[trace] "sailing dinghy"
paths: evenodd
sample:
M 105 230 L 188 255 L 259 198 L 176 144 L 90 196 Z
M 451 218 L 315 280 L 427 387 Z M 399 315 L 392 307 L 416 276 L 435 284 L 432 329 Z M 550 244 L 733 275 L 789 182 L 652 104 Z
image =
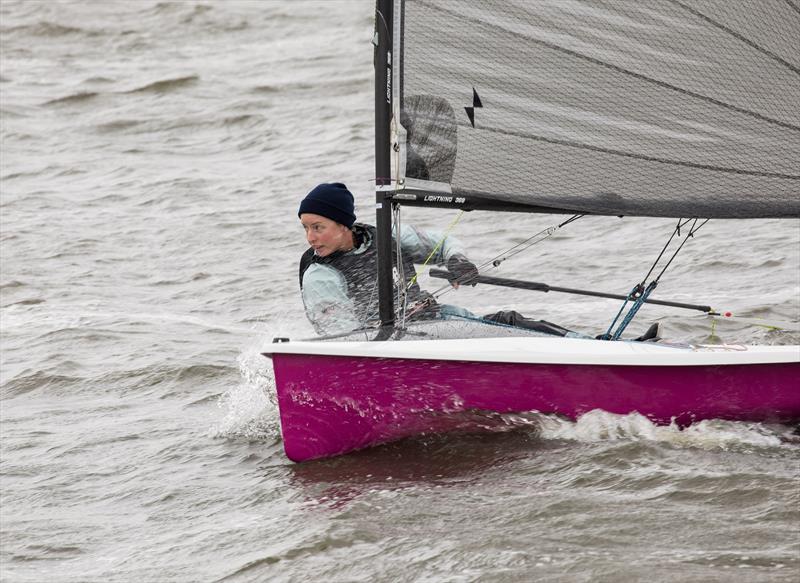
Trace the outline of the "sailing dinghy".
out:
M 377 0 L 375 40 L 376 177 L 379 323 L 339 338 L 276 342 L 265 353 L 273 362 L 286 456 L 295 461 L 327 457 L 417 434 L 480 426 L 499 414 L 534 411 L 576 418 L 594 408 L 620 414 L 639 412 L 657 423 L 687 424 L 710 418 L 791 423 L 800 420 L 800 346 L 691 345 L 623 340 L 623 332 L 645 302 L 660 303 L 651 296 L 673 258 L 708 219 L 800 218 L 800 11 L 793 2 L 779 0 L 739 3 L 698 0 L 576 2 L 559 0 L 516 3 L 504 1 Z M 622 298 L 622 306 L 602 339 L 552 337 L 484 321 L 414 321 L 406 317 L 403 278 L 392 265 L 392 225 L 404 205 L 466 210 L 531 212 L 570 216 L 558 229 L 585 215 L 673 217 L 677 226 L 651 271 Z M 537 284 L 488 277 L 482 268 L 478 284 L 503 285 L 550 291 Z M 711 307 L 678 305 L 712 313 Z

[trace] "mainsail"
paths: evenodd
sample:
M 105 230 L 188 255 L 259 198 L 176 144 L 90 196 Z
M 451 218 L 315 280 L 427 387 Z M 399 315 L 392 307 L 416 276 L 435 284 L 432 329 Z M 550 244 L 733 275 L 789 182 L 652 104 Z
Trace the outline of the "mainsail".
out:
M 396 202 L 446 201 L 456 205 L 473 197 L 484 201 L 483 209 L 510 203 L 541 211 L 641 216 L 727 218 L 800 217 L 800 8 L 795 0 L 660 0 L 656 1 L 612 0 L 587 2 L 578 0 L 394 0 L 392 84 L 394 141 L 397 145 L 392 188 Z

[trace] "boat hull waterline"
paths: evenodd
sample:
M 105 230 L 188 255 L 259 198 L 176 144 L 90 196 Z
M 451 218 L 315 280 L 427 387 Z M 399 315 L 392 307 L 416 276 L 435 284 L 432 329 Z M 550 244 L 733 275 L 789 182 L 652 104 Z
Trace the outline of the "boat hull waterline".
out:
M 329 344 L 301 343 L 317 349 L 315 353 L 291 343 L 267 353 L 273 360 L 285 454 L 296 462 L 339 455 L 362 448 L 425 433 L 440 433 L 460 426 L 460 415 L 474 411 L 501 413 L 540 412 L 575 419 L 596 408 L 615 414 L 641 413 L 655 423 L 687 425 L 707 418 L 762 422 L 792 422 L 800 419 L 800 347 L 742 347 L 739 356 L 677 349 L 660 353 L 649 348 L 637 360 L 649 364 L 623 364 L 637 353 L 618 343 L 622 349 L 617 357 L 605 356 L 609 363 L 579 364 L 580 355 L 565 358 L 564 354 L 538 359 L 552 362 L 492 362 L 490 340 L 483 360 L 438 358 L 403 358 L 356 354 L 331 354 L 337 350 Z M 676 364 L 675 351 L 686 364 Z M 766 349 L 788 349 L 762 353 L 756 349 Z M 395 346 L 409 343 L 388 343 Z

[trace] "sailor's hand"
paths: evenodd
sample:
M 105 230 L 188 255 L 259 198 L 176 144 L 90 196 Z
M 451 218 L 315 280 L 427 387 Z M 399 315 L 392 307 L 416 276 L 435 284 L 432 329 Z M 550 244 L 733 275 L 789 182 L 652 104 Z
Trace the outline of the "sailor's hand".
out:
M 448 259 L 447 264 L 448 270 L 457 277 L 450 282 L 456 290 L 460 284 L 470 285 L 475 286 L 477 282 L 473 280 L 479 273 L 477 267 L 464 256 L 459 254 L 455 254 Z

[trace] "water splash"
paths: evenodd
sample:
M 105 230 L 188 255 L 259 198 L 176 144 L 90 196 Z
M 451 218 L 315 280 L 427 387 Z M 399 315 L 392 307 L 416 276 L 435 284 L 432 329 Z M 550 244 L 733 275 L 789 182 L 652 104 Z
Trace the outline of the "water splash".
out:
M 783 426 L 772 426 L 764 424 L 721 420 L 717 419 L 700 421 L 684 428 L 680 427 L 674 422 L 667 426 L 657 425 L 641 414 L 633 413 L 622 415 L 610 413 L 600 410 L 593 410 L 583 415 L 574 422 L 561 417 L 550 415 L 537 415 L 536 422 L 540 436 L 544 439 L 564 439 L 585 442 L 613 441 L 617 440 L 648 441 L 667 443 L 681 447 L 691 447 L 726 450 L 744 447 L 770 448 L 782 446 L 786 440 L 784 434 L 789 430 Z
M 219 399 L 218 406 L 223 412 L 223 418 L 210 432 L 212 437 L 241 438 L 252 440 L 274 440 L 280 438 L 280 426 L 274 377 L 269 361 L 259 353 L 265 342 L 265 337 L 261 337 L 245 350 L 237 358 L 241 380 L 237 386 L 224 393 Z

